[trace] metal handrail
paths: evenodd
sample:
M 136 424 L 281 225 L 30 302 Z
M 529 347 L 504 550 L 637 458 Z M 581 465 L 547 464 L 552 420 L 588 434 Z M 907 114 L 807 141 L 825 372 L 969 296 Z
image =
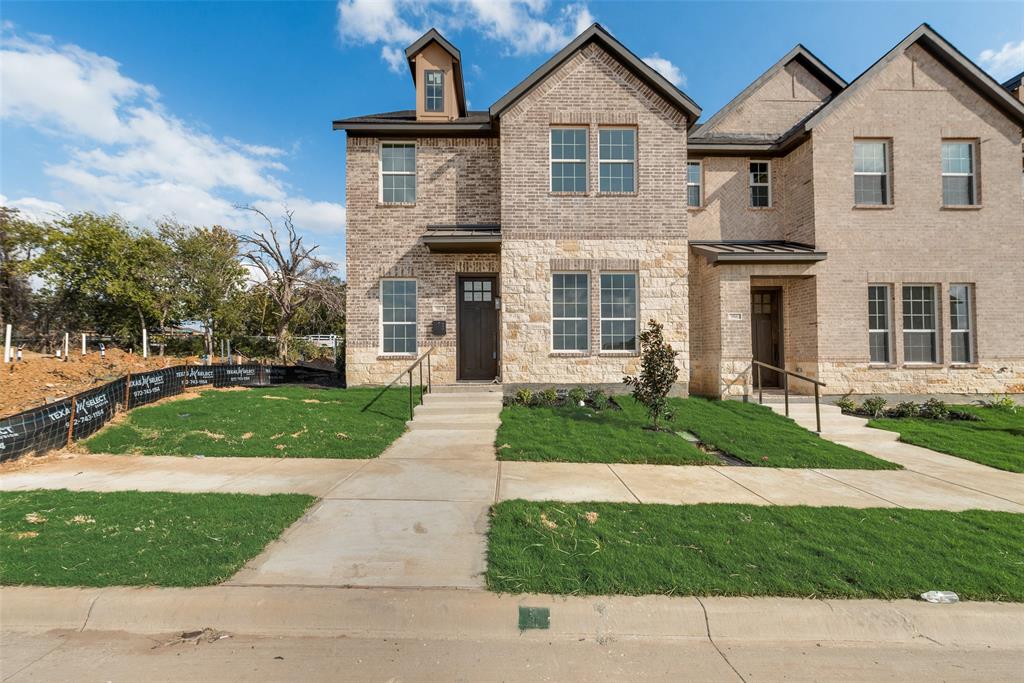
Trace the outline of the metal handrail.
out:
M 820 400 L 819 387 L 828 386 L 824 382 L 798 373 L 752 359 L 751 363 L 756 369 L 756 374 L 759 404 L 763 404 L 763 388 L 761 380 L 761 367 L 783 373 L 783 382 L 785 409 L 785 415 L 789 417 L 789 376 L 812 383 L 814 388 L 816 423 L 816 432 L 821 434 Z
M 426 393 L 431 393 L 432 389 L 430 358 L 431 353 L 435 350 L 435 347 L 430 347 L 427 351 L 418 358 L 407 368 L 401 372 L 386 386 L 365 406 L 360 411 L 364 412 L 372 405 L 389 389 L 405 375 L 408 374 L 409 390 L 409 410 L 410 420 L 414 419 L 413 385 L 412 378 L 412 374 L 413 370 L 419 367 L 419 404 L 423 403 L 424 388 L 423 381 L 423 363 L 426 359 L 427 375 Z

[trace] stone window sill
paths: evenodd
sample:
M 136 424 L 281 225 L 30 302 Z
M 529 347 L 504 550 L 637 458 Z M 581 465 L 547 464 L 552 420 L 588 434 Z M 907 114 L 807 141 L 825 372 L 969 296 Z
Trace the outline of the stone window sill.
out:
M 414 360 L 418 357 L 416 353 L 411 354 L 405 353 L 394 353 L 390 354 L 384 353 L 379 353 L 377 357 L 377 361 L 390 360 Z
M 702 204 L 702 206 L 687 207 L 687 210 L 691 212 L 697 212 L 701 211 L 705 209 L 705 208 Z
M 376 206 L 379 208 L 414 208 L 416 205 L 416 203 L 394 203 L 378 202 Z
M 636 197 L 640 194 L 636 191 L 631 192 L 598 192 L 597 195 L 599 197 Z
M 584 351 L 553 351 L 549 353 L 549 357 L 558 358 L 582 358 L 591 356 L 590 352 Z
M 896 207 L 892 204 L 872 205 L 859 205 L 855 204 L 852 208 L 855 210 L 892 210 Z
M 638 357 L 640 356 L 639 352 L 635 351 L 603 351 L 598 354 L 600 358 L 601 357 L 615 357 L 619 358 L 628 357 Z
M 906 363 L 901 366 L 905 369 L 913 370 L 916 369 L 942 369 L 947 367 L 940 363 Z
M 891 363 L 869 363 L 868 368 L 871 369 L 880 369 L 878 370 L 887 369 L 895 369 L 899 367 L 895 364 Z
M 979 203 L 974 205 L 944 205 L 940 206 L 940 211 L 977 211 L 983 208 Z
M 981 366 L 977 363 L 954 363 L 949 366 L 951 370 L 962 370 L 979 369 Z
M 556 197 L 585 197 L 590 196 L 590 192 L 548 192 L 549 196 Z
M 773 206 L 761 207 L 752 207 L 750 206 L 746 207 L 748 211 L 757 212 L 764 212 L 776 210 L 776 206 L 772 205 Z

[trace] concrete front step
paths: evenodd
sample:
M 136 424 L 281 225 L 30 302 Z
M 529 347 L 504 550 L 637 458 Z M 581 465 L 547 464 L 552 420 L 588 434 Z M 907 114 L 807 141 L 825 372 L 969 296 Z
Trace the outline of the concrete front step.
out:
M 415 406 L 414 413 L 416 418 L 428 416 L 475 415 L 484 415 L 493 416 L 500 411 L 500 403 L 494 404 L 487 402 L 472 402 L 468 401 L 458 404 L 431 402 L 425 401 L 423 405 Z
M 504 391 L 500 384 L 486 383 L 458 383 L 456 384 L 433 384 L 431 391 L 435 394 L 492 393 L 500 394 Z
M 414 420 L 406 422 L 410 429 L 497 429 L 500 424 L 497 411 L 486 413 L 458 413 L 454 411 L 446 414 L 424 414 L 416 416 Z
M 426 404 L 437 405 L 449 405 L 455 407 L 476 404 L 482 404 L 492 406 L 498 406 L 502 405 L 503 395 L 497 392 L 476 392 L 472 393 L 466 392 L 464 393 L 435 393 L 425 394 L 424 401 Z

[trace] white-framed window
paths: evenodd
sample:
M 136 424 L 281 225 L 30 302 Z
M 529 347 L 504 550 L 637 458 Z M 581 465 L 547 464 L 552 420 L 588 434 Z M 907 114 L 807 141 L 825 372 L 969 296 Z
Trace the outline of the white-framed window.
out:
M 631 193 L 636 191 L 635 167 L 636 163 L 636 130 L 631 128 L 600 128 L 599 133 L 599 191 L 605 193 Z
M 637 351 L 637 276 L 633 273 L 601 273 L 600 278 L 600 307 L 601 351 Z
M 584 128 L 552 128 L 550 132 L 550 158 L 551 192 L 582 193 L 587 192 L 587 142 L 588 130 Z
M 885 284 L 870 284 L 868 290 L 869 344 L 870 354 L 870 363 L 885 364 L 891 363 L 892 356 L 891 321 L 891 312 L 890 307 L 891 297 L 890 286 Z
M 937 338 L 936 290 L 934 285 L 915 285 L 903 285 L 902 300 L 904 359 L 905 363 L 938 363 Z
M 750 208 L 771 208 L 771 165 L 769 160 L 750 160 L 749 165 L 749 182 Z
M 854 142 L 854 204 L 867 206 L 874 205 L 886 205 L 890 203 L 889 154 L 887 141 L 879 140 L 859 140 Z
M 974 358 L 974 349 L 972 329 L 972 286 L 968 284 L 950 284 L 949 289 L 950 306 L 951 358 L 952 363 L 971 363 Z
M 412 142 L 382 142 L 380 148 L 380 202 L 387 204 L 411 204 L 416 202 L 416 145 Z
M 383 279 L 380 284 L 381 314 L 381 351 L 385 354 L 415 354 L 417 350 L 417 282 L 412 279 Z
M 941 149 L 943 206 L 968 206 L 977 204 L 976 191 L 975 143 L 968 141 L 943 141 Z
M 424 97 L 424 109 L 428 112 L 444 112 L 444 72 L 441 70 L 426 70 L 424 73 L 425 82 Z
M 702 163 L 699 161 L 687 161 L 687 193 L 688 207 L 695 208 L 702 206 Z
M 552 277 L 552 350 L 557 351 L 587 351 L 589 347 L 589 277 L 587 273 L 555 273 Z

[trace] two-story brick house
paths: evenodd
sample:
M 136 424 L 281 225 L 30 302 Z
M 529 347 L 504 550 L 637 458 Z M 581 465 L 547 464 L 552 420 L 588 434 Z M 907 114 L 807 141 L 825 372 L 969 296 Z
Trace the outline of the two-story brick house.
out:
M 415 88 L 415 109 L 335 121 L 347 134 L 348 379 L 352 384 L 385 383 L 431 346 L 434 381 L 499 381 L 506 385 L 617 385 L 637 367 L 637 332 L 647 319 L 659 320 L 677 351 L 682 391 L 719 396 L 749 392 L 752 358 L 823 379 L 831 392 L 996 392 L 1024 390 L 1024 200 L 1020 174 L 1024 105 L 924 24 L 850 84 L 799 45 L 702 125 L 697 104 L 595 24 L 485 111 L 466 111 L 460 52 L 433 29 L 406 50 Z

